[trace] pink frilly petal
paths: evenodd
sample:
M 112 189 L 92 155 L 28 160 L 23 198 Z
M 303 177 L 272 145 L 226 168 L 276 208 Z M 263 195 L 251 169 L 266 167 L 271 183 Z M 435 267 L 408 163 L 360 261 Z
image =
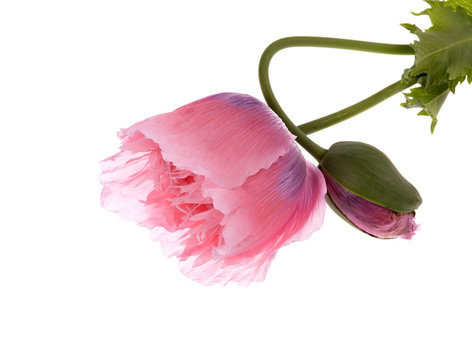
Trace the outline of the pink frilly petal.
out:
M 206 98 L 185 106 L 172 113 L 155 116 L 120 132 L 122 145 L 119 153 L 101 162 L 102 204 L 105 208 L 150 229 L 152 238 L 160 241 L 165 255 L 179 258 L 181 271 L 187 276 L 204 284 L 225 283 L 232 281 L 247 285 L 252 281 L 263 281 L 273 258 L 280 247 L 294 241 L 307 238 L 321 226 L 324 218 L 326 185 L 319 169 L 306 161 L 293 141 L 293 137 L 276 116 L 266 105 L 246 95 L 221 94 Z
M 294 241 L 309 238 L 313 232 L 321 227 L 324 218 L 325 206 L 324 196 L 326 192 L 324 180 L 320 171 L 313 165 L 305 161 L 295 143 L 286 155 L 280 158 L 268 169 L 264 169 L 252 176 L 239 188 L 225 189 L 208 183 L 203 186 L 203 194 L 212 198 L 214 208 L 220 213 L 218 234 L 213 243 L 206 242 L 204 248 L 185 254 L 185 248 L 174 241 L 170 242 L 177 248 L 170 253 L 181 258 L 181 271 L 191 278 L 206 284 L 234 281 L 244 284 L 264 280 L 270 264 L 279 248 Z M 183 237 L 180 242 L 187 244 L 189 238 Z

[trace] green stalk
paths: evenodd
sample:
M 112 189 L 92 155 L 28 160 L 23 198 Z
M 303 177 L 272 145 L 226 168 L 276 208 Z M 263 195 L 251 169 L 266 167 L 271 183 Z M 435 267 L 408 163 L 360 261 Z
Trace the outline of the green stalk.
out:
M 269 65 L 272 58 L 277 52 L 283 49 L 293 47 L 314 47 L 333 48 L 377 53 L 397 55 L 414 55 L 414 49 L 409 45 L 388 44 L 345 39 L 330 38 L 322 37 L 286 37 L 278 40 L 269 45 L 262 54 L 259 65 L 259 79 L 262 92 L 265 99 L 268 105 L 282 120 L 290 131 L 297 136 L 297 142 L 308 151 L 320 162 L 327 150 L 322 148 L 309 139 L 306 135 L 338 123 L 362 112 L 391 96 L 411 86 L 416 82 L 411 81 L 407 83 L 402 81 L 395 83 L 366 99 L 345 109 L 319 119 L 310 122 L 297 127 L 288 117 L 284 112 L 276 99 L 270 84 L 269 75 Z
M 276 99 L 271 86 L 269 78 L 269 65 L 273 56 L 279 49 L 274 48 L 270 45 L 264 52 L 260 60 L 259 67 L 259 79 L 261 88 L 265 99 L 268 105 L 282 120 L 290 132 L 296 136 L 296 141 L 306 150 L 320 163 L 327 151 L 307 137 L 289 118 L 285 113 Z
M 390 97 L 402 91 L 407 89 L 416 83 L 417 79 L 413 79 L 408 82 L 405 82 L 401 80 L 394 83 L 371 96 L 353 105 L 334 113 L 300 125 L 298 129 L 302 130 L 305 134 L 310 134 L 326 128 L 339 123 L 352 117 L 376 105 Z

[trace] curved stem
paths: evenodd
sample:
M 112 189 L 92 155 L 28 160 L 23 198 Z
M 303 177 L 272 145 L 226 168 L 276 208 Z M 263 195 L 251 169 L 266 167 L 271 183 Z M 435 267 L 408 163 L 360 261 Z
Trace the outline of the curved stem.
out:
M 385 88 L 371 96 L 353 105 L 332 114 L 320 118 L 306 123 L 299 126 L 299 129 L 303 131 L 306 134 L 310 134 L 326 128 L 339 123 L 356 115 L 374 106 L 392 96 L 410 87 L 416 83 L 418 79 L 414 78 L 409 81 L 400 80 Z
M 409 45 L 388 44 L 353 40 L 322 37 L 286 37 L 278 40 L 269 45 L 262 54 L 259 65 L 259 79 L 262 92 L 265 99 L 270 108 L 281 118 L 287 127 L 293 134 L 297 136 L 297 142 L 308 151 L 319 161 L 323 158 L 326 150 L 319 146 L 309 139 L 303 131 L 292 122 L 284 112 L 276 99 L 270 84 L 268 70 L 271 59 L 277 52 L 283 49 L 293 47 L 317 47 L 332 48 L 398 55 L 414 55 L 414 49 Z M 347 119 L 344 114 L 344 118 L 337 122 Z M 324 120 L 325 127 L 329 126 Z M 350 116 L 356 115 L 352 111 Z M 357 107 L 357 113 L 361 112 Z M 316 120 L 308 124 L 313 124 Z M 318 123 L 315 128 L 319 127 Z M 333 118 L 339 119 L 337 116 Z
M 413 48 L 408 44 L 390 44 L 364 41 L 345 39 L 321 37 L 295 36 L 278 39 L 269 45 L 266 50 L 270 48 L 274 53 L 284 48 L 297 47 L 315 47 L 332 48 L 367 52 L 396 55 L 414 55 L 415 53 Z
M 306 150 L 319 162 L 322 160 L 327 151 L 327 150 L 318 145 L 310 139 L 290 120 L 281 107 L 276 99 L 270 84 L 269 75 L 268 71 L 270 62 L 273 56 L 279 49 L 269 46 L 264 52 L 260 60 L 259 67 L 259 80 L 263 95 L 268 105 L 282 120 L 290 132 L 296 136 L 296 141 Z

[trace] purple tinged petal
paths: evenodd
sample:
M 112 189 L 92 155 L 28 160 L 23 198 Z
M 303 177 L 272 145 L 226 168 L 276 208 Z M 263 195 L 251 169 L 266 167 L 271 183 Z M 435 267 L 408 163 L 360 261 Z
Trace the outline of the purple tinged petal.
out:
M 326 185 L 321 171 L 311 163 L 306 162 L 283 123 L 266 105 L 247 95 L 225 93 L 208 97 L 185 106 L 171 113 L 155 116 L 121 131 L 119 135 L 123 142 L 119 153 L 103 161 L 100 179 L 103 185 L 102 204 L 105 208 L 150 229 L 152 238 L 160 241 L 165 255 L 178 257 L 180 270 L 187 276 L 204 284 L 235 282 L 246 285 L 254 281 L 262 281 L 279 248 L 294 241 L 307 238 L 322 225 L 325 208 Z
M 330 175 L 323 171 L 326 182 L 328 194 L 331 200 L 340 212 L 354 225 L 365 232 L 375 237 L 387 239 L 401 237 L 401 238 L 410 239 L 414 236 L 419 227 L 414 220 L 415 216 L 414 212 L 406 213 L 399 213 L 376 204 L 356 195 L 343 187 L 333 179 Z
M 269 166 L 287 152 L 295 137 L 289 132 L 283 123 L 269 107 L 260 101 L 248 95 L 229 93 L 223 93 L 201 99 L 181 107 L 172 112 L 158 115 L 136 124 L 124 131 L 132 136 L 135 132 L 139 132 L 159 145 L 164 159 L 173 163 L 177 167 L 201 175 L 222 186 L 229 188 L 241 186 L 248 177 Z

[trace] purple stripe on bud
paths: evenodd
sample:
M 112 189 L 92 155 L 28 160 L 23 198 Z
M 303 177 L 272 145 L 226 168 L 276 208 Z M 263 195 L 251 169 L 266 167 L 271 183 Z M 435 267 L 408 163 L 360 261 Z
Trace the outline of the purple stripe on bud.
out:
M 363 231 L 375 237 L 387 239 L 401 237 L 401 238 L 410 239 L 415 235 L 415 231 L 420 227 L 414 222 L 415 212 L 405 213 L 399 213 L 371 202 L 351 192 L 343 187 L 338 183 L 323 170 L 327 186 L 327 193 L 334 204 L 343 215 L 354 225 Z

